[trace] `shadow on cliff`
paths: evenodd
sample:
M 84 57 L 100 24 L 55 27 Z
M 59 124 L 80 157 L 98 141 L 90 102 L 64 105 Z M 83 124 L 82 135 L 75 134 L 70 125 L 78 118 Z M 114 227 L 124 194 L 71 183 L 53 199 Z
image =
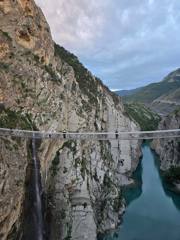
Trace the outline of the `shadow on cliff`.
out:
M 41 183 L 40 168 L 40 164 L 38 158 L 37 161 L 37 168 L 36 170 L 33 162 L 33 158 L 32 141 L 29 143 L 28 152 L 28 157 L 29 163 L 27 168 L 26 179 L 25 189 L 26 189 L 24 204 L 23 208 L 24 210 L 22 218 L 21 230 L 19 235 L 18 240 L 47 240 L 46 234 L 44 226 L 44 218 L 43 214 L 45 209 L 42 203 L 42 212 L 40 213 L 42 216 L 42 239 L 39 235 L 38 217 L 37 206 L 36 185 L 38 184 L 38 185 L 40 192 L 40 200 L 43 204 L 43 192 Z M 35 143 L 37 148 L 37 150 L 40 145 L 40 141 L 35 140 Z M 35 171 L 38 170 L 38 182 L 36 182 Z
M 132 184 L 134 185 L 128 187 L 124 187 L 123 191 L 123 195 L 126 201 L 126 204 L 129 205 L 135 200 L 140 197 L 140 196 L 142 193 L 142 173 L 143 169 L 142 165 L 142 161 L 140 160 L 139 164 L 136 170 L 133 174 L 133 176 L 132 176 L 135 183 L 136 184 Z
M 140 197 L 142 193 L 142 183 L 143 185 L 142 178 L 142 173 L 143 169 L 142 164 L 142 156 L 139 163 L 139 164 L 136 170 L 133 174 L 132 177 L 134 181 L 134 184 L 127 187 L 128 186 L 122 188 L 123 197 L 125 198 L 126 204 L 127 206 L 131 204 L 134 201 Z M 106 234 L 99 234 L 97 239 L 100 240 L 107 240 L 105 239 L 112 240 L 119 239 L 119 228 L 117 228 L 117 229 L 108 234 L 108 238 L 106 238 Z
M 154 162 L 159 174 L 161 181 L 162 186 L 165 194 L 170 198 L 171 198 L 174 204 L 178 211 L 179 209 L 180 211 L 180 194 L 176 193 L 172 190 L 171 191 L 172 186 L 168 185 L 164 178 L 161 169 L 160 171 L 160 166 L 159 157 L 153 149 L 152 151 L 154 155 Z

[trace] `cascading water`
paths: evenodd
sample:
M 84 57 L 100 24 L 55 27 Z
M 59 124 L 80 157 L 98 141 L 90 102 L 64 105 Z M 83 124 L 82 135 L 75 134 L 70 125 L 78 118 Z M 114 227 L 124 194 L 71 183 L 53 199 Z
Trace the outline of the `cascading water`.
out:
M 27 170 L 26 189 L 25 199 L 24 204 L 24 210 L 22 226 L 22 235 L 20 231 L 20 237 L 17 239 L 26 240 L 45 240 L 46 238 L 44 225 L 43 210 L 41 179 L 40 172 L 40 165 L 37 156 L 37 145 L 38 143 L 35 137 L 35 135 L 33 135 L 29 149 L 32 152 L 29 152 L 30 160 Z
M 35 191 L 34 208 L 35 212 L 34 213 L 36 227 L 37 235 L 34 239 L 41 240 L 43 240 L 43 223 L 42 208 L 41 193 L 39 181 L 39 166 L 37 158 L 36 145 L 36 140 L 34 135 L 33 134 L 32 143 L 32 156 L 34 167 L 34 183 Z

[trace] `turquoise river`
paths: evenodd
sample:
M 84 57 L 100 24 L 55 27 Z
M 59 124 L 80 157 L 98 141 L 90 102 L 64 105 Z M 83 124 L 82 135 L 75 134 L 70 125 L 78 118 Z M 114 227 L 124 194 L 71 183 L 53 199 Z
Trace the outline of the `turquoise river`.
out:
M 137 183 L 135 188 L 130 188 L 125 190 L 124 194 L 127 204 L 127 208 L 125 213 L 123 217 L 123 222 L 116 232 L 107 235 L 100 239 L 107 240 L 176 240 L 180 240 L 180 196 L 168 191 L 167 187 L 160 175 L 159 171 L 158 162 L 158 158 L 150 148 L 148 144 L 145 144 L 142 146 L 143 156 L 142 160 L 134 174 L 134 177 Z

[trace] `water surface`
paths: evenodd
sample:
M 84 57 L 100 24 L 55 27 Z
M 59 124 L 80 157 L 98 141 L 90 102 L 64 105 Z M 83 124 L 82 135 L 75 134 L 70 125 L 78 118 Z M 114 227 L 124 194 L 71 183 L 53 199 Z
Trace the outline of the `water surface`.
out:
M 137 187 L 133 189 L 126 190 L 124 194 L 128 205 L 125 214 L 123 218 L 123 224 L 119 228 L 116 233 L 105 236 L 102 240 L 113 240 L 117 239 L 124 240 L 180 240 L 180 196 L 168 191 L 165 184 L 161 178 L 158 169 L 158 165 L 157 156 L 152 152 L 147 144 L 144 144 L 142 148 L 143 152 L 143 158 L 135 174 L 135 177 L 138 182 Z

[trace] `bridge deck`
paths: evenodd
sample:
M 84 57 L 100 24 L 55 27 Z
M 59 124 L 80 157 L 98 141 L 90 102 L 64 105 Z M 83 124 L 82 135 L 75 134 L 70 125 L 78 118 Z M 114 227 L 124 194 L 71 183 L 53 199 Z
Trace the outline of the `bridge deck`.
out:
M 116 133 L 116 131 L 112 132 L 65 132 L 67 133 L 61 132 L 48 132 L 32 131 L 17 129 L 0 128 L 0 136 L 11 136 L 20 138 L 24 138 L 49 139 L 57 139 L 64 140 L 62 139 L 71 140 L 118 140 L 116 139 L 123 140 L 129 140 L 146 139 L 150 139 L 171 138 L 176 138 L 180 137 L 180 129 L 161 130 L 153 131 L 147 131 L 125 132 L 120 132 Z

